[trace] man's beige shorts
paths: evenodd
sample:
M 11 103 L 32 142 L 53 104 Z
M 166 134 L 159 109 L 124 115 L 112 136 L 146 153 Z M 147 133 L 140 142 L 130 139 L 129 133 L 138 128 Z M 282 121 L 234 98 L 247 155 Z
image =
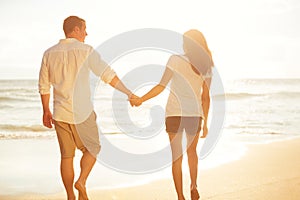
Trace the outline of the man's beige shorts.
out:
M 64 158 L 74 157 L 76 148 L 84 152 L 88 150 L 92 155 L 97 156 L 100 150 L 100 145 L 98 128 L 96 122 L 96 116 L 95 112 L 92 112 L 88 119 L 83 122 L 79 124 L 69 124 L 64 122 L 58 121 L 54 121 L 55 128 L 60 148 L 61 153 L 61 157 Z

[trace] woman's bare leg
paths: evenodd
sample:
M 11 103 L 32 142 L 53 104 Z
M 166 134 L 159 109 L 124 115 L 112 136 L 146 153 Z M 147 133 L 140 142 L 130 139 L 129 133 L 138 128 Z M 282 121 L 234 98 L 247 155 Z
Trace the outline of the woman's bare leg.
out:
M 168 133 L 172 152 L 172 170 L 173 180 L 175 185 L 176 193 L 177 191 L 178 200 L 183 200 L 185 199 L 183 194 L 182 173 L 182 133 L 175 133 L 177 134 L 172 133 Z
M 199 137 L 199 133 L 195 134 L 191 134 L 187 133 L 187 152 L 189 168 L 190 173 L 191 183 L 190 189 L 192 190 L 197 189 L 197 184 L 198 166 L 198 159 L 197 150 L 196 152 Z

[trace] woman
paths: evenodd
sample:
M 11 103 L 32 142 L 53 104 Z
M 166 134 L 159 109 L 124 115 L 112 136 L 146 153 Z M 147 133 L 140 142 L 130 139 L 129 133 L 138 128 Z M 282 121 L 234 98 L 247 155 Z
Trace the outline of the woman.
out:
M 178 198 L 178 200 L 184 200 L 182 181 L 182 138 L 183 132 L 185 129 L 187 141 L 187 152 L 191 183 L 190 187 L 191 191 L 191 199 L 196 200 L 200 198 L 197 188 L 197 178 L 198 158 L 196 149 L 203 119 L 203 137 L 207 136 L 207 120 L 210 102 L 209 92 L 209 88 L 211 80 L 211 68 L 213 64 L 212 58 L 205 39 L 202 33 L 197 30 L 189 30 L 184 35 L 183 46 L 185 55 L 175 55 L 171 56 L 167 64 L 165 71 L 159 84 L 154 87 L 136 103 L 138 105 L 145 101 L 158 95 L 164 90 L 171 79 L 170 93 L 166 108 L 166 131 L 169 137 L 172 153 L 172 170 L 173 178 Z

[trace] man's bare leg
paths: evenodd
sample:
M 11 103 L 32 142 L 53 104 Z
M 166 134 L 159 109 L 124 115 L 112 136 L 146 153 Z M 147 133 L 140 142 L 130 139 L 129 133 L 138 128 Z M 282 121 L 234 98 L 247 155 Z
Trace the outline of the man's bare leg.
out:
M 73 188 L 74 176 L 73 159 L 74 158 L 62 158 L 61 161 L 61 174 L 62 180 L 66 190 L 67 194 L 67 199 L 70 200 L 74 200 L 76 199 L 75 194 Z
M 86 200 L 88 199 L 86 189 L 86 181 L 95 163 L 96 159 L 96 158 L 87 151 L 85 151 L 81 159 L 80 164 L 81 170 L 80 175 L 78 179 L 75 184 L 75 188 L 79 191 L 79 199 L 82 200 Z

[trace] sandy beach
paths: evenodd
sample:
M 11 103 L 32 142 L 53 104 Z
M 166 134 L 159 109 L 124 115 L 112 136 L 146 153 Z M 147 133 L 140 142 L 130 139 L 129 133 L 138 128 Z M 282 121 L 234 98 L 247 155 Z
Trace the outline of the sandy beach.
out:
M 198 185 L 202 200 L 207 199 L 211 200 L 238 199 L 247 200 L 253 199 L 257 200 L 270 199 L 274 200 L 279 199 L 297 200 L 300 199 L 300 138 L 264 144 L 248 144 L 246 154 L 238 160 L 227 163 L 214 168 L 200 171 L 199 174 Z M 176 195 L 171 177 L 168 179 L 160 180 L 138 186 L 113 189 L 99 190 L 88 190 L 90 199 L 95 200 L 101 199 L 106 200 L 130 199 L 131 200 L 152 200 L 156 199 L 167 200 L 176 199 Z M 29 194 L 1 196 L 0 199 L 13 200 L 39 200 L 43 199 L 58 200 L 62 200 L 66 198 L 64 193 L 56 194 Z M 186 199 L 189 199 L 189 193 L 188 189 L 189 185 L 188 178 L 184 177 L 184 183 Z

